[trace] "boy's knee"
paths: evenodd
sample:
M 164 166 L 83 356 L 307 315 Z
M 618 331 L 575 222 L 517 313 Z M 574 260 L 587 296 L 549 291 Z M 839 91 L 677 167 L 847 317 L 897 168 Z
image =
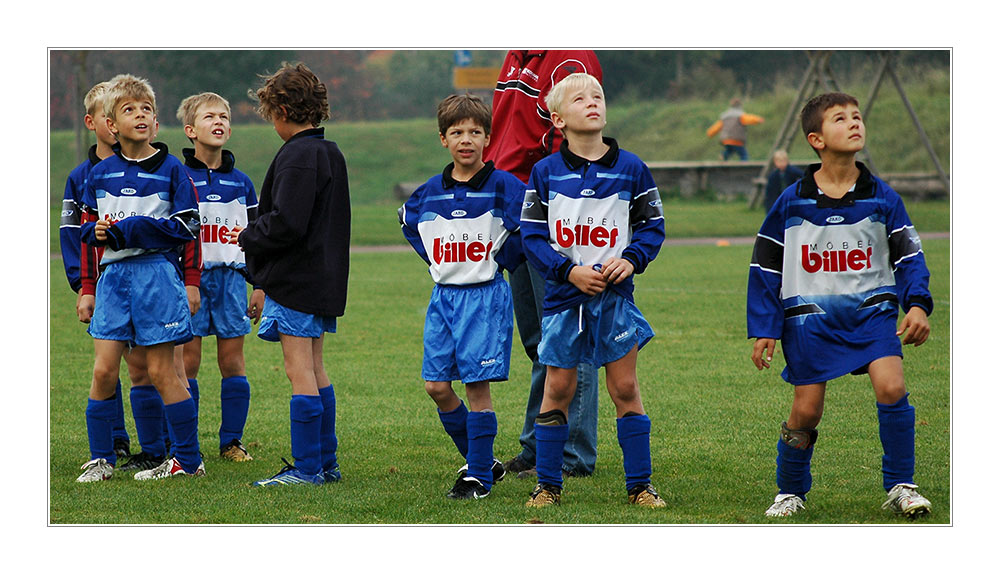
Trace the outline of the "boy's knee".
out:
M 429 396 L 437 402 L 446 399 L 452 392 L 451 383 L 425 381 L 425 390 Z
M 608 387 L 613 400 L 617 403 L 630 403 L 636 401 L 639 395 L 639 391 L 637 378 L 633 377 L 611 381 L 609 381 Z

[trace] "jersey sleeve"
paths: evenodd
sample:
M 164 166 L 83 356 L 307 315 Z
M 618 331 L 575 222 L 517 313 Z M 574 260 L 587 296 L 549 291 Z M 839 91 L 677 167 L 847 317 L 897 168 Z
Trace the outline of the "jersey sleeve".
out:
M 521 215 L 521 239 L 526 258 L 547 280 L 563 282 L 567 281 L 569 272 L 574 265 L 572 261 L 554 249 L 550 243 L 548 220 L 547 179 L 543 169 L 536 165 L 532 172 L 529 185 L 525 192 Z
M 765 338 L 780 339 L 783 331 L 784 311 L 781 295 L 784 253 L 784 233 L 785 203 L 782 196 L 775 204 L 766 217 L 758 233 L 754 244 L 749 271 L 746 306 L 748 338 Z
M 415 190 L 404 204 L 398 209 L 397 214 L 403 235 L 414 250 L 429 266 L 431 262 L 419 234 L 418 226 L 419 222 L 422 198 L 426 189 L 426 184 L 422 184 Z
M 907 213 L 900 197 L 893 191 L 887 195 L 886 203 L 888 208 L 886 225 L 889 245 L 890 261 L 897 286 L 897 293 L 900 304 L 906 312 L 913 306 L 920 306 L 929 316 L 933 310 L 933 301 L 929 288 L 929 274 L 920 238 Z
M 78 195 L 75 191 L 78 184 L 70 176 L 67 180 L 62 203 L 59 232 L 61 253 L 66 277 L 72 290 L 77 292 L 81 289 L 80 268 L 81 240 L 80 231 L 82 208 L 77 199 Z
M 635 273 L 642 273 L 657 255 L 665 238 L 665 225 L 661 201 L 657 187 L 646 164 L 642 164 L 636 186 L 636 192 L 630 203 L 629 216 L 632 236 L 629 244 L 622 253 L 622 257 L 632 263 Z

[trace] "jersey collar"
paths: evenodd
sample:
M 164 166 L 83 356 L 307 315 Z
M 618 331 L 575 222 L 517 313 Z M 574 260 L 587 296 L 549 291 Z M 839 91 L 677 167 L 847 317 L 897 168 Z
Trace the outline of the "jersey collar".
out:
M 205 170 L 209 169 L 203 162 L 195 157 L 195 149 L 191 148 L 185 148 L 181 150 L 185 160 L 185 166 L 192 168 L 192 169 Z M 222 163 L 220 167 L 214 171 L 221 173 L 227 173 L 233 170 L 235 162 L 235 158 L 231 151 L 223 149 L 222 152 Z
M 578 156 L 570 151 L 568 145 L 568 141 L 564 139 L 561 144 L 559 152 L 564 160 L 572 170 L 576 170 L 581 168 L 590 163 L 596 163 L 608 167 L 613 167 L 618 158 L 619 152 L 619 147 L 615 138 L 603 137 L 603 142 L 609 146 L 609 150 L 600 158 L 594 162 Z
M 467 182 L 458 182 L 452 176 L 454 163 L 448 164 L 444 169 L 442 175 L 442 184 L 445 189 L 450 188 L 458 183 L 464 183 L 476 189 L 480 189 L 491 174 L 496 169 L 492 160 L 485 162 L 484 166 Z
M 142 169 L 148 172 L 154 172 L 159 168 L 169 155 L 168 147 L 165 143 L 159 142 L 152 142 L 151 146 L 158 150 L 153 155 L 140 161 L 130 160 L 121 155 L 121 146 L 117 142 L 112 148 L 115 154 L 121 159 L 131 164 L 136 164 Z
M 810 164 L 801 179 L 798 194 L 802 199 L 814 199 L 817 203 L 817 207 L 823 208 L 853 205 L 855 201 L 873 197 L 875 188 L 872 174 L 862 162 L 855 162 L 860 172 L 854 189 L 838 199 L 834 199 L 819 192 L 813 175 L 821 168 L 822 164 Z

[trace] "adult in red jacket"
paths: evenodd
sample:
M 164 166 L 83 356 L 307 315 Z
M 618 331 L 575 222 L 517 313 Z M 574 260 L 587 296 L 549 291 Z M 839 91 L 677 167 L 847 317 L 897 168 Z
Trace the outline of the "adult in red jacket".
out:
M 551 87 L 570 73 L 585 72 L 602 81 L 602 70 L 594 51 L 566 50 L 515 50 L 507 53 L 498 80 L 493 98 L 491 140 L 484 153 L 486 161 L 492 160 L 497 168 L 510 172 L 527 184 L 532 168 L 537 161 L 558 150 L 563 137 L 552 123 L 544 99 Z M 531 385 L 520 442 L 523 451 L 505 463 L 505 469 L 522 477 L 531 476 L 535 460 L 534 423 L 539 411 L 544 389 L 546 367 L 538 362 L 537 347 L 541 338 L 542 303 L 544 295 L 544 280 L 531 265 L 522 265 L 510 275 L 516 321 L 525 352 L 532 361 Z M 570 435 L 564 449 L 564 473 L 573 476 L 586 476 L 593 473 L 596 461 L 598 388 L 597 370 L 593 365 L 579 365 L 577 390 L 567 413 Z

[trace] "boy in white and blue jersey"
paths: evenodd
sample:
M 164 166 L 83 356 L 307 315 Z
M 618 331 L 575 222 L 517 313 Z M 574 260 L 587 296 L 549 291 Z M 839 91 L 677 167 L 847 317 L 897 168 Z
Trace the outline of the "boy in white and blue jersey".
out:
M 541 410 L 535 423 L 537 485 L 526 505 L 537 508 L 561 502 L 563 446 L 569 436 L 566 411 L 576 388 L 577 364 L 605 365 L 608 389 L 616 408 L 618 440 L 622 450 L 629 503 L 652 507 L 665 505 L 650 483 L 652 471 L 649 441 L 651 424 L 641 401 L 635 372 L 637 352 L 655 334 L 634 303 L 632 275 L 643 272 L 657 255 L 666 233 L 658 190 L 646 165 L 635 155 L 619 148 L 615 140 L 603 136 L 606 109 L 603 90 L 597 79 L 587 74 L 572 74 L 557 84 L 545 99 L 555 125 L 566 137 L 559 151 L 535 164 L 521 213 L 522 235 L 526 257 L 547 280 L 543 307 L 542 336 L 538 357 L 548 368 Z
M 84 123 L 87 129 L 95 133 L 96 143 L 88 149 L 88 158 L 71 171 L 67 179 L 63 197 L 59 232 L 61 252 L 66 276 L 72 290 L 77 293 L 76 308 L 77 315 L 81 322 L 89 323 L 93 307 L 93 290 L 85 291 L 81 275 L 81 250 L 80 228 L 82 216 L 81 205 L 91 168 L 114 153 L 112 149 L 116 141 L 106 124 L 103 106 L 103 100 L 109 86 L 109 82 L 100 82 L 90 89 L 84 99 L 85 110 Z M 125 426 L 121 382 L 116 385 L 115 401 L 117 410 L 113 433 L 115 454 L 119 457 L 130 456 L 131 441 Z
M 191 393 L 197 405 L 199 398 L 198 374 L 202 355 L 202 337 L 215 335 L 217 339 L 217 359 L 222 379 L 220 384 L 221 422 L 219 433 L 220 457 L 239 462 L 252 460 L 242 442 L 252 391 L 247 379 L 244 355 L 244 338 L 251 330 L 251 318 L 258 320 L 264 297 L 262 290 L 254 289 L 248 307 L 246 289 L 247 274 L 244 254 L 237 243 L 228 240 L 228 231 L 235 226 L 245 227 L 256 218 L 257 198 L 251 179 L 236 168 L 234 155 L 223 147 L 231 135 L 231 111 L 228 101 L 211 91 L 184 98 L 176 114 L 194 147 L 183 150 L 186 168 L 198 191 L 201 222 L 201 245 L 203 263 L 200 282 L 201 307 L 192 318 L 193 339 L 184 345 L 184 365 Z
M 902 367 L 902 344 L 922 345 L 929 335 L 928 316 L 933 309 L 928 272 L 918 236 L 897 193 L 854 158 L 865 146 L 866 132 L 856 98 L 841 92 L 816 96 L 801 110 L 802 131 L 822 162 L 809 167 L 801 180 L 784 190 L 767 215 L 756 240 L 750 268 L 747 301 L 748 337 L 756 339 L 751 358 L 758 370 L 770 367 L 776 342 L 780 338 L 786 362 L 782 377 L 794 387 L 792 411 L 779 432 L 776 479 L 779 492 L 766 516 L 787 516 L 801 510 L 812 483 L 810 464 L 823 408 L 827 381 L 848 374 L 868 374 L 875 392 L 881 442 L 883 486 L 889 496 L 883 506 L 911 517 L 931 511 L 931 504 L 913 485 L 914 464 L 915 412 L 909 402 Z M 898 307 L 906 309 L 906 315 L 897 329 Z
M 504 477 L 503 464 L 492 455 L 497 423 L 490 392 L 490 383 L 508 379 L 513 329 L 513 307 L 510 288 L 501 271 L 515 269 L 523 260 L 518 233 L 518 218 L 525 185 L 509 173 L 495 169 L 492 162 L 483 162 L 482 152 L 489 140 L 492 113 L 480 98 L 469 95 L 453 95 L 440 102 L 437 112 L 441 144 L 448 149 L 454 161 L 418 188 L 398 211 L 403 234 L 427 265 L 434 284 L 426 316 L 422 374 L 427 392 L 435 402 L 442 425 L 466 462 L 447 497 L 455 499 L 478 499 L 487 496 L 495 483 Z M 468 407 L 451 387 L 454 379 L 464 382 Z
M 155 95 L 146 81 L 127 74 L 114 77 L 105 100 L 106 123 L 118 141 L 113 155 L 92 168 L 82 202 L 84 214 L 80 237 L 86 244 L 104 248 L 100 263 L 103 270 L 97 283 L 94 312 L 88 331 L 95 340 L 95 369 L 86 414 L 91 457 L 78 481 L 87 482 L 110 479 L 116 459 L 112 446 L 112 430 L 115 406 L 109 399 L 114 395 L 120 358 L 127 345 L 144 347 L 148 374 L 163 403 L 165 416 L 172 432 L 174 455 L 158 467 L 135 474 L 138 481 L 181 475 L 203 475 L 205 471 L 199 453 L 196 406 L 174 367 L 174 345 L 190 339 L 190 310 L 180 271 L 179 248 L 197 238 L 199 227 L 196 191 L 181 162 L 169 154 L 165 145 L 152 142 L 157 129 Z

